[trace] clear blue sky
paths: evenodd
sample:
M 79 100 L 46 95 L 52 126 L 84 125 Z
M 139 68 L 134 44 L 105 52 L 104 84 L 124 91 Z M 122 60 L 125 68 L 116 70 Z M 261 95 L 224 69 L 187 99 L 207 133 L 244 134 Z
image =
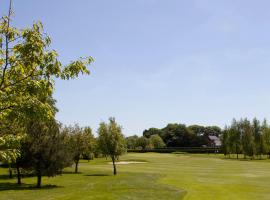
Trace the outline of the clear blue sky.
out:
M 57 115 L 57 119 L 66 124 L 77 122 L 83 125 L 90 125 L 95 131 L 100 121 L 104 120 L 113 115 L 123 127 L 125 135 L 141 134 L 143 130 L 152 127 L 162 127 L 171 122 L 208 125 L 218 125 L 222 127 L 234 118 L 247 117 L 270 118 L 270 1 L 266 0 L 164 0 L 75 0 L 14 0 L 15 19 L 14 24 L 21 27 L 30 25 L 35 21 L 41 20 L 44 24 L 45 30 L 53 39 L 52 47 L 59 52 L 61 60 L 65 63 L 80 56 L 92 55 L 95 59 L 95 63 L 90 67 L 92 74 L 74 81 L 57 81 L 55 95 L 60 111 Z M 8 0 L 0 0 L 0 10 L 2 16 L 7 10 Z

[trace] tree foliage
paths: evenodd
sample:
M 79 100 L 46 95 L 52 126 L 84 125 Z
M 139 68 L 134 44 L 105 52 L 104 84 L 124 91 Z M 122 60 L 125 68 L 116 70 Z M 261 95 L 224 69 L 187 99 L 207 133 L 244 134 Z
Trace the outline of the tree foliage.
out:
M 42 176 L 47 176 L 51 177 L 61 173 L 62 169 L 66 167 L 71 165 L 71 159 L 67 153 L 65 141 L 67 141 L 65 134 L 60 134 L 60 125 L 55 120 L 45 121 L 40 121 L 37 120 L 30 122 L 27 128 L 27 136 L 24 143 L 22 145 L 22 167 L 29 170 L 32 170 L 37 177 L 37 187 L 41 187 L 41 180 Z
M 78 171 L 78 167 L 79 161 L 82 157 L 83 155 L 87 155 L 91 154 L 94 150 L 94 137 L 92 133 L 92 129 L 89 127 L 85 127 L 83 128 L 76 124 L 73 126 L 65 127 L 62 132 L 67 134 L 69 139 L 68 144 L 69 148 L 69 152 L 75 164 L 75 173 L 79 172 Z
M 162 139 L 167 147 L 199 147 L 204 145 L 208 145 L 209 141 L 208 136 L 212 135 L 216 136 L 220 136 L 221 134 L 221 128 L 220 128 L 216 126 L 205 126 L 195 125 L 187 126 L 184 124 L 170 123 L 165 127 L 161 129 L 155 128 L 151 128 L 147 130 L 144 130 L 143 134 L 146 138 L 150 138 L 152 134 L 153 135 L 159 135 Z
M 115 176 L 117 174 L 115 161 L 117 160 L 119 156 L 126 152 L 126 144 L 125 139 L 122 133 L 122 128 L 117 123 L 115 119 L 116 118 L 109 118 L 109 122 L 107 125 L 105 122 L 101 122 L 99 126 L 98 133 L 98 144 L 101 151 L 104 156 L 107 156 L 111 158 L 113 163 L 114 172 L 113 172 Z
M 47 118 L 54 117 L 53 109 L 47 101 L 42 101 L 42 99 L 52 95 L 54 88 L 54 82 L 55 78 L 68 79 L 76 78 L 80 73 L 85 74 L 89 74 L 89 71 L 86 66 L 93 61 L 92 57 L 81 58 L 66 65 L 63 65 L 58 58 L 58 53 L 50 48 L 51 39 L 43 30 L 43 26 L 41 22 L 35 23 L 30 27 L 19 29 L 12 26 L 12 11 L 10 7 L 8 16 L 1 17 L 0 26 L 0 120 L 1 120 L 13 113 L 13 115 L 33 114 L 42 115 Z
M 236 154 L 238 159 L 238 154 L 244 154 L 245 157 L 249 157 L 253 159 L 256 156 L 261 156 L 269 153 L 270 145 L 270 128 L 265 119 L 261 125 L 260 121 L 255 118 L 251 123 L 248 119 L 242 119 L 238 121 L 233 120 L 231 126 L 226 127 L 223 132 L 222 142 L 223 150 L 225 155 Z

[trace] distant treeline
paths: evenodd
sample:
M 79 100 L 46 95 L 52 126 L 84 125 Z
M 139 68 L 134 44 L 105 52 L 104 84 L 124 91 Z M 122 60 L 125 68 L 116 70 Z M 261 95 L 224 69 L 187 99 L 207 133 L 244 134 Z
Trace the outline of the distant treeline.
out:
M 222 133 L 222 129 L 217 126 L 205 126 L 195 125 L 187 126 L 184 124 L 170 123 L 165 127 L 160 129 L 156 128 L 152 128 L 144 130 L 142 138 L 135 135 L 126 138 L 127 144 L 128 149 L 148 149 L 168 147 L 197 147 L 208 146 L 210 141 L 209 140 L 208 135 L 220 136 Z
M 223 131 L 222 138 L 222 148 L 225 156 L 229 156 L 232 154 L 237 154 L 237 159 L 239 154 L 243 154 L 245 158 L 251 158 L 252 159 L 256 157 L 258 158 L 262 158 L 262 155 L 270 155 L 270 128 L 266 120 L 261 122 L 255 118 L 251 121 L 247 119 L 242 119 L 238 121 L 234 119 L 230 126 L 225 127 Z

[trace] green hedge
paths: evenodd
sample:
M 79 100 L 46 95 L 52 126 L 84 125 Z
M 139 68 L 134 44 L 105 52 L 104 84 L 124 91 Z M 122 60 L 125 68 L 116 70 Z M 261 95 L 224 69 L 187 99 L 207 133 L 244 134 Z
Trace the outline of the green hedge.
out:
M 221 149 L 220 148 L 208 147 L 179 147 L 175 148 L 169 148 L 151 149 L 141 149 L 143 150 L 136 149 L 128 149 L 128 152 L 144 153 L 149 152 L 166 153 L 178 152 L 195 153 L 220 153 L 221 151 Z

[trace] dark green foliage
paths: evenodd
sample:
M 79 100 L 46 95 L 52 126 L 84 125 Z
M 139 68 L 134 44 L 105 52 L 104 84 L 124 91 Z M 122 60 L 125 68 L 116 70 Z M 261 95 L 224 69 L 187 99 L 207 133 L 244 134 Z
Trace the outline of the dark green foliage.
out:
M 72 161 L 71 157 L 67 153 L 67 147 L 65 142 L 67 138 L 65 134 L 61 134 L 59 129 L 59 125 L 56 121 L 52 120 L 43 122 L 39 121 L 35 121 L 31 122 L 27 128 L 27 136 L 22 146 L 22 153 L 21 164 L 23 168 L 28 170 L 32 170 L 38 179 L 37 183 L 37 187 L 41 187 L 41 180 L 42 176 L 47 176 L 51 177 L 61 173 L 62 169 L 66 167 L 71 165 Z
M 212 135 L 219 136 L 221 135 L 221 130 L 219 127 L 215 126 L 205 126 L 207 127 L 196 125 L 192 125 L 187 127 L 187 125 L 174 123 L 175 124 L 169 124 L 165 127 L 161 129 L 153 128 L 144 131 L 143 134 L 146 138 L 149 138 L 153 135 L 159 135 L 162 139 L 168 148 L 169 147 L 200 147 L 205 145 L 209 145 L 209 141 L 208 136 Z
M 75 173 L 79 172 L 78 171 L 79 160 L 84 156 L 90 158 L 92 151 L 93 153 L 94 144 L 95 140 L 90 127 L 85 127 L 83 128 L 76 124 L 73 126 L 66 127 L 61 131 L 64 133 L 68 135 L 68 140 L 67 145 L 68 143 L 69 154 L 72 158 L 75 164 Z
M 110 157 L 112 160 L 114 170 L 113 172 L 115 176 L 117 173 L 116 169 L 116 165 L 115 163 L 119 156 L 126 152 L 126 142 L 123 134 L 122 133 L 122 128 L 116 122 L 114 118 L 109 118 L 109 123 L 107 124 L 104 122 L 100 123 L 100 125 L 98 131 L 98 136 L 99 134 L 98 141 L 98 146 L 103 155 L 106 156 Z
M 162 148 L 166 146 L 164 142 L 160 136 L 158 135 L 151 135 L 149 141 L 150 139 L 150 143 L 152 147 L 153 145 L 153 148 L 157 149 L 158 148 Z
M 146 149 L 151 149 L 150 140 L 147 138 L 143 136 L 142 136 L 138 138 L 137 141 L 136 146 L 137 144 L 137 148 L 145 150 Z
M 225 156 L 232 154 L 237 154 L 237 159 L 239 154 L 244 154 L 244 157 L 248 157 L 252 159 L 256 156 L 261 158 L 261 156 L 269 153 L 270 141 L 270 129 L 265 119 L 262 124 L 255 117 L 251 123 L 248 119 L 242 119 L 238 121 L 233 120 L 231 126 L 225 128 L 223 132 L 222 142 L 222 146 Z
M 128 149 L 136 149 L 137 147 L 137 141 L 139 137 L 137 135 L 133 135 L 133 136 L 126 137 L 127 150 Z
M 147 138 L 150 138 L 150 136 L 155 135 L 161 135 L 162 134 L 162 130 L 161 130 L 157 128 L 151 128 L 147 130 L 144 130 L 143 132 L 143 136 Z

